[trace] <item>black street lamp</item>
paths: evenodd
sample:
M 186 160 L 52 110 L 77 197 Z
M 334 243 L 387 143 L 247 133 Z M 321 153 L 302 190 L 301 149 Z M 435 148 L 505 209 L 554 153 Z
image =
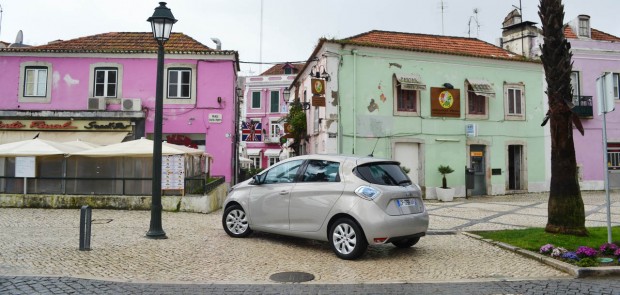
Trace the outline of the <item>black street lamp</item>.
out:
M 162 171 L 162 132 L 163 110 L 163 86 L 164 64 L 164 44 L 170 37 L 173 24 L 177 22 L 172 14 L 170 9 L 166 7 L 166 2 L 159 2 L 160 6 L 156 8 L 153 14 L 147 21 L 151 23 L 153 35 L 158 44 L 156 91 L 155 116 L 154 127 L 153 152 L 152 193 L 151 215 L 150 226 L 149 230 L 146 234 L 147 238 L 156 239 L 166 239 L 167 237 L 162 227 L 161 181 Z

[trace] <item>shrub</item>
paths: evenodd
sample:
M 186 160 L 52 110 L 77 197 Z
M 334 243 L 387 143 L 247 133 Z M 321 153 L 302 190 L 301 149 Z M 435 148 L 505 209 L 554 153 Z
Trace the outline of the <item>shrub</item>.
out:
M 612 254 L 615 256 L 620 257 L 620 249 L 618 249 Z
M 599 252 L 604 255 L 614 255 L 617 251 L 619 248 L 616 244 L 612 243 L 603 243 L 599 248 Z
M 578 257 L 583 258 L 591 257 L 595 257 L 598 253 L 595 249 L 585 246 L 580 246 L 575 252 Z

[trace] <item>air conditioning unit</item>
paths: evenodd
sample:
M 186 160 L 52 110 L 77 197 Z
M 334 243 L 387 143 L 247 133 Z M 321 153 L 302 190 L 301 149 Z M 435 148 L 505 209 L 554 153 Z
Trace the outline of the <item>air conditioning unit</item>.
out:
M 141 111 L 142 109 L 141 103 L 141 99 L 137 98 L 125 98 L 127 99 L 122 99 L 121 104 L 123 112 L 124 111 Z
M 94 98 L 88 98 L 88 110 L 105 110 L 106 108 L 106 101 L 104 97 L 96 97 Z

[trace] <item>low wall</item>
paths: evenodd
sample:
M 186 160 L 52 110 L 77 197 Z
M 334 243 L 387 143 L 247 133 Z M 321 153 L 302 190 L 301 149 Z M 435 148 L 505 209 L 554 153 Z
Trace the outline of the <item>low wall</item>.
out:
M 146 210 L 150 210 L 151 202 L 151 196 L 129 196 L 83 195 L 47 195 L 39 194 L 35 195 L 11 194 L 0 194 L 0 207 L 21 208 L 39 208 L 62 209 L 79 209 L 84 205 L 88 205 L 94 209 Z M 226 196 L 229 184 L 223 183 L 205 195 L 166 196 L 162 196 L 163 211 L 182 212 L 209 213 L 220 209 Z

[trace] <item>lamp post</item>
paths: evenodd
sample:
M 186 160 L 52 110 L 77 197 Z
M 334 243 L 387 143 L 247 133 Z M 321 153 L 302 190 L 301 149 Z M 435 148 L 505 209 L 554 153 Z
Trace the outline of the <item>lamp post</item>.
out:
M 163 96 L 164 54 L 164 44 L 170 37 L 173 24 L 177 21 L 172 14 L 170 9 L 166 7 L 166 2 L 159 2 L 160 6 L 156 7 L 153 15 L 146 20 L 151 23 L 153 35 L 158 44 L 157 67 L 156 90 L 155 116 L 154 127 L 153 152 L 152 193 L 151 216 L 149 231 L 145 234 L 147 238 L 156 239 L 166 239 L 167 237 L 162 227 L 161 181 L 162 171 L 162 131 L 163 109 Z

